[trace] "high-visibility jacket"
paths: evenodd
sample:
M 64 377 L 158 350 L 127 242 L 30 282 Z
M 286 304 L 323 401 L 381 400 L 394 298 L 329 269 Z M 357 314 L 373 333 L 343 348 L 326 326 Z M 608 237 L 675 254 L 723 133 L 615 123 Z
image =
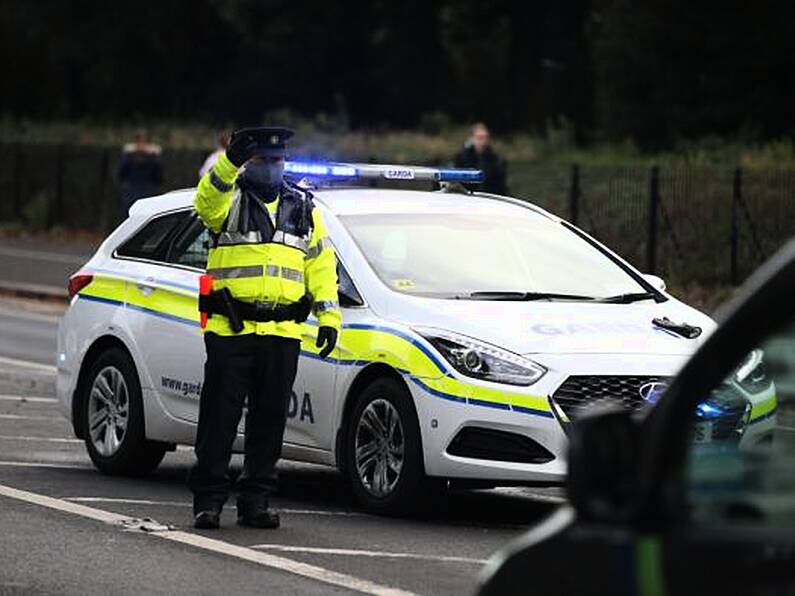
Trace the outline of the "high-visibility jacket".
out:
M 213 240 L 208 256 L 207 273 L 214 278 L 213 290 L 227 287 L 235 298 L 248 302 L 262 302 L 272 305 L 282 305 L 297 302 L 307 291 L 313 298 L 313 310 L 320 326 L 330 326 L 340 330 L 341 324 L 337 288 L 336 257 L 319 210 L 313 206 L 310 194 L 295 187 L 284 186 L 277 200 L 262 205 L 270 216 L 274 231 L 271 238 L 263 238 L 260 230 L 247 230 L 248 207 L 235 183 L 238 169 L 222 154 L 213 168 L 200 180 L 194 200 L 196 211 L 211 233 Z M 245 321 L 241 334 L 274 335 L 298 339 L 302 336 L 302 324 L 291 322 L 263 322 Z M 214 313 L 208 320 L 205 331 L 223 335 L 235 335 L 226 317 Z

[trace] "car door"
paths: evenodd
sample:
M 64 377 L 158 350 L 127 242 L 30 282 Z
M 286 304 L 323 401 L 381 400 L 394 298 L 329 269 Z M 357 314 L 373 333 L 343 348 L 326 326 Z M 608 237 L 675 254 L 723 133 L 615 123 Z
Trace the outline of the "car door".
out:
M 145 262 L 140 262 L 138 280 L 129 286 L 127 301 L 131 328 L 151 381 L 151 388 L 165 410 L 176 418 L 194 423 L 198 421 L 198 401 L 202 385 L 205 356 L 197 308 L 198 280 L 206 264 L 209 238 L 206 229 L 191 210 L 184 210 L 165 247 Z
M 335 404 L 338 397 L 336 393 L 336 384 L 339 348 L 335 348 L 334 352 L 325 359 L 319 359 L 315 345 L 318 329 L 316 320 L 313 315 L 305 326 L 297 375 L 287 412 L 287 425 L 285 433 L 285 442 L 292 444 L 328 451 L 332 449 L 335 434 L 334 421 Z M 344 322 L 353 310 L 362 306 L 363 302 L 343 264 L 338 259 L 338 276 L 340 303 Z

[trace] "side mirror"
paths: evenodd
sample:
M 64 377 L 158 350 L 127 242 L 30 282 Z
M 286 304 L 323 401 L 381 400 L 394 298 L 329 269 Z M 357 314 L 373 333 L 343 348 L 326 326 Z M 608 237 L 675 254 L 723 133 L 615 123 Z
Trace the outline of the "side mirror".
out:
M 644 279 L 652 286 L 659 291 L 665 291 L 667 286 L 665 281 L 661 277 L 651 274 L 643 274 Z
M 607 522 L 630 520 L 637 509 L 637 455 L 639 440 L 639 426 L 628 410 L 608 409 L 581 417 L 571 425 L 570 436 L 567 488 L 569 499 L 580 517 L 593 521 Z

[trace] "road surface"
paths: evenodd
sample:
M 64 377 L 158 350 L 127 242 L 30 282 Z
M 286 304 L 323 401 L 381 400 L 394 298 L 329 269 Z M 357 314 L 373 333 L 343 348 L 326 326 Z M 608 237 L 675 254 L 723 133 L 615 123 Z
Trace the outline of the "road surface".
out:
M 97 243 L 84 240 L 67 241 L 51 239 L 5 237 L 0 236 L 0 282 L 9 282 L 17 284 L 31 284 L 65 288 L 69 277 L 82 265 L 87 261 L 96 249 Z
M 280 511 L 284 527 L 275 531 L 243 529 L 235 525 L 233 504 L 226 505 L 220 532 L 192 530 L 190 495 L 183 482 L 194 456 L 186 447 L 168 455 L 156 473 L 141 480 L 103 476 L 93 469 L 82 442 L 75 439 L 54 398 L 54 350 L 59 307 L 3 299 L 0 303 L 0 528 L 0 594 L 54 593 L 175 594 L 179 593 L 234 594 L 471 594 L 479 570 L 494 551 L 558 505 L 559 489 L 515 489 L 453 492 L 409 518 L 376 517 L 359 510 L 338 472 L 327 468 L 284 462 L 281 468 L 281 487 L 272 504 Z M 235 455 L 233 467 L 239 469 L 241 460 Z

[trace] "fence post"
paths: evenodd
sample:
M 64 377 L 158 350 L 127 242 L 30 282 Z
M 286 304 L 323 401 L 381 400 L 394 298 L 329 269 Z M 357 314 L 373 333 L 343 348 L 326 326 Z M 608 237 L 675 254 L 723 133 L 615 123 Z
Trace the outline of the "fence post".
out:
M 732 285 L 738 285 L 739 281 L 739 265 L 738 261 L 739 257 L 739 208 L 742 195 L 742 173 L 741 168 L 737 167 L 734 173 L 731 209 L 730 248 L 730 272 Z
M 579 204 L 581 196 L 580 181 L 580 172 L 579 165 L 576 163 L 572 165 L 569 203 L 570 211 L 570 221 L 573 225 L 577 225 L 579 212 Z
M 649 209 L 648 226 L 647 253 L 647 273 L 655 274 L 657 267 L 657 243 L 658 215 L 660 202 L 659 185 L 659 170 L 658 166 L 653 166 L 651 170 L 650 181 Z

